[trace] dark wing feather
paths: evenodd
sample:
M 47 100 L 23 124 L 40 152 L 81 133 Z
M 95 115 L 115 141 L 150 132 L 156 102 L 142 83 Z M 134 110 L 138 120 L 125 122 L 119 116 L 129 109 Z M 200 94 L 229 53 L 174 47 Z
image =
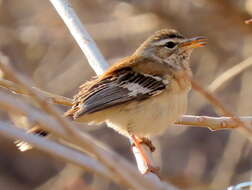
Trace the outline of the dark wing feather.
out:
M 83 114 L 87 114 L 96 112 L 101 110 L 133 100 L 138 101 L 142 100 L 159 93 L 166 88 L 166 84 L 164 82 L 161 77 L 155 77 L 134 72 L 129 68 L 123 68 L 109 76 L 99 81 L 97 81 L 92 85 L 87 87 L 84 85 L 82 90 L 75 97 L 74 105 L 72 109 L 66 115 L 72 115 L 76 118 Z

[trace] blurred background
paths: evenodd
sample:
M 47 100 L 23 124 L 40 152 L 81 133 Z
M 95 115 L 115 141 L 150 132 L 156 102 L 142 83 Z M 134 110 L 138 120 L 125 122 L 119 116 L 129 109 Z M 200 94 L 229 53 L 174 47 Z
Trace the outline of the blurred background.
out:
M 218 76 L 226 70 L 246 59 L 252 55 L 252 25 L 245 25 L 244 21 L 252 16 L 252 0 L 84 0 L 70 0 L 74 8 L 107 60 L 111 64 L 123 57 L 129 55 L 150 35 L 155 31 L 164 28 L 175 28 L 187 37 L 202 35 L 209 37 L 209 46 L 197 49 L 192 56 L 192 66 L 195 80 L 199 81 L 205 88 Z M 38 87 L 53 93 L 71 97 L 76 92 L 79 85 L 96 74 L 90 68 L 84 56 L 76 44 L 63 23 L 48 1 L 22 0 L 0 0 L 0 51 L 7 56 L 18 71 L 31 78 Z M 162 176 L 168 181 L 184 190 L 221 190 L 230 185 L 251 180 L 252 157 L 252 150 L 250 142 L 238 132 L 225 130 L 213 132 L 203 128 L 171 126 L 164 135 L 155 138 L 154 142 L 158 149 L 155 153 L 155 159 L 161 167 Z M 123 188 L 106 180 L 67 164 L 36 150 L 32 150 L 25 153 L 18 152 L 12 141 L 0 137 L 0 189 L 7 190 L 62 190 L 123 190 Z M 252 77 L 252 69 L 247 69 L 242 73 L 234 78 L 215 92 L 216 96 L 234 113 L 238 115 L 252 115 L 252 89 L 251 85 Z M 128 140 L 124 137 L 105 127 L 94 127 L 89 129 L 89 133 L 98 138 L 112 149 L 135 164 L 134 158 L 131 152 Z M 216 116 L 215 112 L 205 99 L 195 92 L 191 92 L 188 114 Z M 7 119 L 6 115 L 1 114 L 1 119 Z M 67 110 L 63 106 L 61 110 Z

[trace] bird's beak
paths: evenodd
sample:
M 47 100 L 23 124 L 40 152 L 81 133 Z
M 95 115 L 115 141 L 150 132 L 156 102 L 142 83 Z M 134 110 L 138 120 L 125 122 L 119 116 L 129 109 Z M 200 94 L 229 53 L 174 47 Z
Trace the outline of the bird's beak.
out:
M 202 47 L 206 45 L 207 44 L 207 40 L 209 40 L 205 37 L 201 36 L 197 37 L 191 38 L 190 39 L 186 39 L 179 44 L 179 46 L 183 48 L 184 46 L 187 49 L 195 48 L 200 47 Z

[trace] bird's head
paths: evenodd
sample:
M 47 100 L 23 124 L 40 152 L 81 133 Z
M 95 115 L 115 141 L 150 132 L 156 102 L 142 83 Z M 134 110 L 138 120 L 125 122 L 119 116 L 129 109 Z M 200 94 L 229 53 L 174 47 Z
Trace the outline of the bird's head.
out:
M 180 33 L 175 30 L 171 29 L 164 29 L 157 32 L 146 40 L 136 51 L 135 54 L 145 57 L 154 59 L 159 62 L 163 64 L 167 63 L 166 64 L 175 69 L 178 69 L 182 67 L 180 66 L 186 66 L 183 64 L 187 64 L 189 63 L 190 53 L 191 55 L 193 49 L 199 47 L 205 46 L 207 43 L 207 38 L 202 36 L 191 38 L 187 38 L 183 37 Z

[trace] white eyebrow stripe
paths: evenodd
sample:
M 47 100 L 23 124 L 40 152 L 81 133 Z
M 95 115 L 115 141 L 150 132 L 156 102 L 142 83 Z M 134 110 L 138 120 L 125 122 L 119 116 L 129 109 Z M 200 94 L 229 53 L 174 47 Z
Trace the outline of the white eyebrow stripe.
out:
M 159 40 L 159 41 L 152 43 L 156 46 L 160 46 L 164 45 L 168 42 L 174 42 L 175 43 L 173 40 L 169 39 L 162 39 L 164 40 Z

